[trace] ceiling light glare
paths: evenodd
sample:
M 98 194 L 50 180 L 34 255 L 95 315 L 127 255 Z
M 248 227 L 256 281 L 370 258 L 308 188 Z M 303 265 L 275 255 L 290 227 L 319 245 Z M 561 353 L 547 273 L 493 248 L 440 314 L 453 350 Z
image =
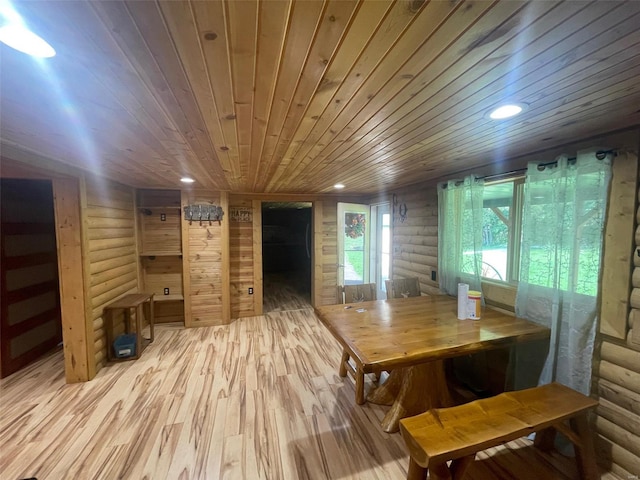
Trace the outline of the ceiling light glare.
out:
M 341 189 L 345 188 L 345 185 L 341 184 L 342 183 L 338 183 L 334 185 L 334 188 L 337 189 Z
M 182 182 L 188 184 L 194 183 L 194 179 L 193 179 L 189 177 L 184 177 L 179 180 Z
M 56 53 L 52 46 L 39 36 L 22 25 L 14 24 L 11 24 L 0 27 L 0 42 L 4 43 L 10 47 L 34 57 L 45 58 L 54 57 Z
M 523 103 L 512 103 L 499 106 L 489 111 L 486 116 L 493 120 L 500 120 L 510 118 L 519 114 L 525 111 L 528 107 L 528 105 Z

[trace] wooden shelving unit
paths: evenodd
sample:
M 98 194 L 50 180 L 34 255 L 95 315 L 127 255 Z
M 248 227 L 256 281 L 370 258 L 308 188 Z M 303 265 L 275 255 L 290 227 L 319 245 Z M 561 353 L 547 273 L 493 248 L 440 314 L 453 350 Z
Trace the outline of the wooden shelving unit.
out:
M 154 299 L 156 304 L 155 319 L 156 323 L 162 323 L 184 321 L 184 301 L 181 226 L 181 203 L 179 190 L 145 190 L 138 190 L 138 224 L 139 232 L 138 249 L 140 261 L 142 282 L 142 290 L 155 294 Z

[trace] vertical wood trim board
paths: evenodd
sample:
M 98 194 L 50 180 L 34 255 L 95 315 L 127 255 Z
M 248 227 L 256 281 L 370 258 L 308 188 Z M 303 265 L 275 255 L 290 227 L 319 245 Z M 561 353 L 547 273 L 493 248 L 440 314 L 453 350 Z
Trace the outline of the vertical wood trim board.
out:
M 190 234 L 189 223 L 183 217 L 181 208 L 180 216 L 181 220 L 181 237 L 183 260 L 182 259 L 183 271 L 183 285 L 184 307 L 184 323 L 186 327 L 192 326 L 192 298 L 190 294 L 191 290 L 190 257 L 190 241 L 189 232 Z M 189 202 L 188 194 L 185 191 L 181 191 L 181 207 L 187 206 Z
M 262 233 L 262 202 L 259 200 L 252 200 L 253 222 L 253 275 L 254 297 L 253 299 L 255 315 L 262 315 L 263 311 L 263 297 L 264 293 L 263 278 L 263 263 L 262 244 L 263 240 Z
M 622 153 L 613 160 L 612 175 L 605 231 L 602 275 L 601 280 L 601 294 L 600 333 L 621 339 L 626 339 L 629 302 L 629 293 L 631 289 L 631 273 L 634 234 L 635 202 L 638 179 L 637 155 L 626 153 Z
M 85 300 L 85 325 L 87 342 L 88 374 L 89 379 L 94 378 L 99 367 L 97 366 L 100 362 L 96 358 L 96 348 L 94 330 L 94 325 L 92 315 L 92 307 L 91 303 L 88 299 L 92 298 L 90 286 L 91 284 L 91 276 L 89 251 L 89 237 L 88 216 L 87 199 L 86 176 L 82 175 L 79 179 L 80 205 L 82 224 L 81 238 L 82 240 L 83 264 L 84 287 L 83 292 Z M 92 343 L 90 339 L 94 340 Z
M 229 197 L 228 192 L 221 192 L 220 199 L 220 205 L 225 213 L 225 217 L 222 222 L 221 229 L 221 239 L 222 261 L 221 277 L 222 285 L 222 311 L 223 323 L 227 324 L 231 322 L 231 299 L 230 276 L 230 247 L 229 243 L 230 237 Z
M 313 204 L 313 253 L 313 268 L 312 279 L 311 302 L 314 307 L 320 306 L 322 287 L 323 257 L 322 253 L 323 249 L 323 244 L 322 240 L 323 236 L 323 201 L 315 201 Z
M 79 203 L 80 193 L 77 179 L 65 178 L 53 178 L 52 183 L 53 188 L 58 256 L 58 266 L 60 274 L 60 299 L 65 359 L 65 376 L 67 383 L 76 383 L 90 380 L 89 370 L 88 345 L 85 312 L 84 279 L 81 230 L 82 229 Z

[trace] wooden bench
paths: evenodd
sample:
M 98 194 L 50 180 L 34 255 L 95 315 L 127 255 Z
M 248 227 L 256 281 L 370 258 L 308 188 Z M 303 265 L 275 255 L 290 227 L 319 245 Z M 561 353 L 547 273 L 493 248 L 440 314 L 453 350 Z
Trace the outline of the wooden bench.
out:
M 552 449 L 556 432 L 560 432 L 574 444 L 579 473 L 582 479 L 594 480 L 600 478 L 595 459 L 593 440 L 589 431 L 586 414 L 588 410 L 597 406 L 597 401 L 558 383 L 554 383 L 525 390 L 503 393 L 496 396 L 449 408 L 433 409 L 419 415 L 402 419 L 400 423 L 401 433 L 411 455 L 407 480 L 425 479 L 429 470 L 431 480 L 450 479 L 462 479 L 465 470 L 473 461 L 478 452 L 538 431 L 533 445 L 545 451 Z

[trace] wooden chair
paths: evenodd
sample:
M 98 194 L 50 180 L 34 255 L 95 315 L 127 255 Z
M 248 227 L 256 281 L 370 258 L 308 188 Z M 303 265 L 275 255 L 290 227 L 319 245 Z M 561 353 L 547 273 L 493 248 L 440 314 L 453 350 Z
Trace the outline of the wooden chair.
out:
M 398 298 L 403 298 L 420 296 L 421 294 L 419 279 L 416 276 L 411 278 L 407 278 L 390 280 L 385 280 L 387 299 Z
M 337 292 L 338 302 L 347 304 L 356 303 L 367 301 L 376 300 L 376 294 L 377 290 L 375 282 L 367 284 L 351 285 L 337 286 Z M 358 370 L 349 362 L 350 358 L 349 352 L 345 349 L 343 349 L 339 372 L 340 377 L 345 377 L 349 371 L 352 375 L 355 382 L 355 399 L 357 404 L 361 404 L 365 403 L 364 392 L 364 373 Z
M 593 441 L 587 422 L 587 412 L 598 405 L 597 401 L 558 383 L 553 383 L 529 389 L 503 393 L 496 396 L 448 408 L 433 409 L 422 414 L 400 420 L 400 431 L 410 453 L 410 463 L 406 480 L 425 480 L 428 472 L 431 480 L 461 480 L 466 469 L 474 460 L 477 452 L 511 441 L 537 431 L 534 445 L 544 451 L 552 449 L 555 433 L 560 432 L 574 444 L 580 478 L 584 480 L 595 480 L 601 478 L 595 460 Z

